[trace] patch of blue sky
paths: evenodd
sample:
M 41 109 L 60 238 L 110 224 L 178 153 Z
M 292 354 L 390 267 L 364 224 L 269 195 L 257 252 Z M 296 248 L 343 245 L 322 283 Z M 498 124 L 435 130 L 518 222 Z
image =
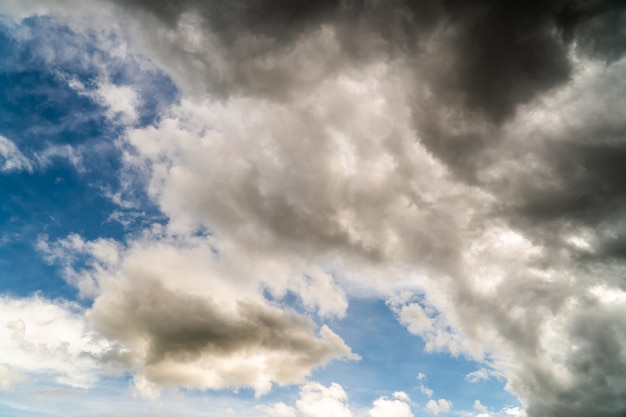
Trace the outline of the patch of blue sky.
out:
M 466 375 L 477 370 L 479 365 L 474 361 L 461 357 L 454 357 L 445 352 L 424 352 L 425 345 L 422 339 L 409 333 L 396 319 L 384 300 L 373 298 L 352 298 L 345 318 L 331 323 L 332 330 L 337 332 L 361 359 L 358 363 L 343 361 L 336 361 L 315 372 L 314 379 L 325 384 L 336 382 L 342 385 L 352 402 L 363 405 L 368 405 L 380 396 L 389 396 L 395 391 L 405 391 L 415 403 L 423 407 L 429 399 L 443 398 L 451 400 L 455 410 L 471 410 L 476 399 L 498 410 L 511 404 L 520 405 L 514 396 L 503 390 L 504 382 L 494 378 L 474 383 L 467 382 Z M 432 397 L 425 393 L 421 387 L 432 390 Z M 421 380 L 417 380 L 420 373 L 426 377 Z
M 0 292 L 23 296 L 39 291 L 48 297 L 71 297 L 74 292 L 43 259 L 34 244 L 43 234 L 53 241 L 75 232 L 86 239 L 107 237 L 122 241 L 133 228 L 140 229 L 149 221 L 164 221 L 163 217 L 145 195 L 141 185 L 132 190 L 138 207 L 122 207 L 110 197 L 120 190 L 121 150 L 115 143 L 127 126 L 120 120 L 108 118 L 106 105 L 94 99 L 89 93 L 97 89 L 105 71 L 108 83 L 131 86 L 139 96 L 137 126 L 152 124 L 164 108 L 177 98 L 177 90 L 167 76 L 158 71 L 141 71 L 136 61 L 116 59 L 109 51 L 100 49 L 97 34 L 79 35 L 45 17 L 32 17 L 16 23 L 8 19 L 0 19 L 0 92 L 0 136 L 12 142 L 28 163 L 28 167 L 0 173 L 0 268 L 3 277 L 0 281 Z M 82 84 L 84 91 L 77 90 L 69 81 Z M 133 216 L 132 210 L 141 212 L 141 216 Z

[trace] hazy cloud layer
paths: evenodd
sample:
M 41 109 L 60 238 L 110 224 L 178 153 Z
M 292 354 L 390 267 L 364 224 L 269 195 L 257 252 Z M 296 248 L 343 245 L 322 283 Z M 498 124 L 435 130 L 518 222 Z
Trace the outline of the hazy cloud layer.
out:
M 341 339 L 324 326 L 317 337 L 311 321 L 279 309 L 260 295 L 259 286 L 278 298 L 291 291 L 320 316 L 344 314 L 349 296 L 361 291 L 383 294 L 402 324 L 425 339 L 428 349 L 470 356 L 491 373 L 505 375 L 509 388 L 523 400 L 529 417 L 584 416 L 615 417 L 626 412 L 626 350 L 624 264 L 623 174 L 626 164 L 624 3 L 619 1 L 468 2 L 338 1 L 291 2 L 262 0 L 223 2 L 189 0 L 178 2 L 117 1 L 121 24 L 133 47 L 165 66 L 183 89 L 183 98 L 152 127 L 128 130 L 123 140 L 126 168 L 144 173 L 149 193 L 169 219 L 167 236 L 185 236 L 207 229 L 214 237 L 191 245 L 150 235 L 125 249 L 120 261 L 99 264 L 71 278 L 96 296 L 90 319 L 101 333 L 128 346 L 145 381 L 202 388 L 248 385 L 263 393 L 274 383 L 299 382 L 316 365 L 351 352 Z M 350 415 L 338 389 L 327 403 L 337 415 Z M 450 409 L 448 401 L 431 399 L 429 410 L 436 414 Z M 250 351 L 268 368 L 249 365 Z M 217 369 L 214 374 L 193 375 L 193 369 Z M 227 261 L 206 266 L 213 253 Z M 205 279 L 219 296 L 197 285 Z M 302 391 L 311 397 L 331 388 Z M 294 410 L 282 407 L 275 412 L 288 415 Z M 279 359 L 285 368 L 271 367 Z

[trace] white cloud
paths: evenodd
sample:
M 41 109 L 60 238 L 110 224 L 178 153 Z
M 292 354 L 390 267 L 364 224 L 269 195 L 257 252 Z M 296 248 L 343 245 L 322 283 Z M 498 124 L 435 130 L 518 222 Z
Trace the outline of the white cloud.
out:
M 445 399 L 440 399 L 436 400 L 429 400 L 425 407 L 433 414 L 437 415 L 441 413 L 445 413 L 449 411 L 452 407 L 452 403 Z
M 11 298 L 7 296 L 0 296 L 0 350 L 5 358 L 10 358 L 10 368 L 3 364 L 3 385 L 8 386 L 20 380 L 19 375 L 35 377 L 51 377 L 58 383 L 76 387 L 90 387 L 96 382 L 103 371 L 99 361 L 113 346 L 92 330 L 83 315 L 82 309 L 76 305 L 66 302 L 53 302 L 36 296 L 29 298 Z
M 410 398 L 407 393 L 406 393 L 402 391 L 397 391 L 392 394 L 393 398 L 409 403 L 411 402 Z
M 427 380 L 427 376 L 423 373 L 419 372 L 416 378 L 420 382 L 418 386 L 418 390 L 419 389 L 421 394 L 429 398 L 432 397 L 433 393 L 434 393 L 432 389 L 425 385 L 423 381 Z
M 420 393 L 425 396 L 429 398 L 432 397 L 433 393 L 434 393 L 432 389 L 423 384 L 420 384 L 419 387 Z
M 321 416 L 338 417 L 352 417 L 359 414 L 352 410 L 348 403 L 348 397 L 342 386 L 336 383 L 325 386 L 316 382 L 308 382 L 300 388 L 300 398 L 296 401 L 295 407 L 279 402 L 255 407 L 269 417 L 317 417 Z M 410 397 L 405 392 L 397 391 L 392 394 L 392 398 L 380 397 L 373 402 L 372 407 L 368 411 L 368 417 L 413 417 Z
M 502 410 L 506 415 L 516 417 L 523 417 L 526 415 L 525 411 L 520 408 L 521 407 L 507 407 Z
M 0 171 L 4 172 L 21 171 L 27 171 L 32 172 L 34 167 L 32 161 L 20 152 L 14 142 L 5 137 L 0 135 Z
M 83 164 L 83 156 L 79 150 L 69 145 L 50 145 L 38 152 L 35 156 L 37 166 L 44 169 L 52 165 L 55 159 L 65 159 L 79 172 L 84 172 L 85 168 Z
M 399 316 L 401 323 L 405 325 L 410 332 L 419 335 L 424 335 L 431 331 L 435 325 L 432 318 L 428 317 L 423 308 L 419 304 L 415 303 L 403 307 L 400 311 Z
M 5 137 L 0 135 L 0 171 L 6 173 L 23 171 L 32 172 L 36 169 L 44 169 L 48 167 L 54 158 L 58 158 L 65 159 L 69 162 L 79 171 L 83 171 L 82 156 L 76 149 L 69 145 L 50 145 L 35 154 L 30 158 L 26 157 L 17 147 L 14 143 Z
M 92 90 L 88 90 L 80 81 L 73 79 L 68 79 L 68 86 L 81 94 L 86 96 L 106 108 L 105 116 L 112 121 L 116 121 L 124 125 L 131 125 L 137 121 L 138 117 L 138 108 L 141 104 L 141 99 L 137 91 L 132 87 L 128 85 L 119 85 L 112 83 L 107 79 L 106 75 L 102 75 L 102 79 L 97 82 L 97 87 Z M 100 71 L 105 72 L 105 68 L 101 65 Z
M 476 383 L 481 381 L 485 381 L 489 379 L 494 375 L 493 371 L 490 370 L 485 368 L 480 368 L 479 370 L 468 373 L 465 377 L 466 380 L 472 383 Z
M 113 120 L 118 119 L 125 124 L 130 124 L 136 122 L 138 117 L 137 107 L 140 105 L 140 97 L 132 87 L 124 85 L 116 85 L 109 83 L 100 83 L 94 94 L 96 99 L 108 108 L 107 116 Z
M 488 412 L 487 411 L 487 408 L 483 405 L 481 404 L 480 400 L 475 400 L 473 406 L 473 408 L 477 411 L 484 413 Z
M 368 413 L 370 417 L 413 417 L 410 405 L 410 399 L 406 393 L 402 392 L 397 392 L 393 394 L 394 399 L 389 399 L 385 397 L 381 397 L 374 401 L 373 406 Z
M 346 403 L 347 399 L 347 395 L 342 387 L 338 383 L 333 383 L 327 387 L 315 382 L 311 382 L 303 386 L 300 391 L 300 398 L 296 403 L 296 407 L 303 417 L 317 417 L 321 416 L 332 417 L 352 417 L 353 413 L 348 407 Z

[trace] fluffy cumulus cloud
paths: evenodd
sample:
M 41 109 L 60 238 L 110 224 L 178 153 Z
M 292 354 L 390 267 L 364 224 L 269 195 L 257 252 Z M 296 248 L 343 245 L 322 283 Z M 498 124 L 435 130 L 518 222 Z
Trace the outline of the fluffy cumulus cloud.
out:
M 452 403 L 445 399 L 440 399 L 436 400 L 430 399 L 426 405 L 426 409 L 430 412 L 435 415 L 448 412 L 452 407 Z
M 347 399 L 347 395 L 342 387 L 338 384 L 334 383 L 327 387 L 317 383 L 310 383 L 302 387 L 300 394 L 300 398 L 296 403 L 297 409 L 303 417 L 314 417 L 320 415 L 325 415 L 335 417 L 353 417 L 353 413 L 348 407 L 346 403 Z
M 494 374 L 506 378 L 508 388 L 522 399 L 529 417 L 583 416 L 614 417 L 626 413 L 626 314 L 624 205 L 626 48 L 624 3 L 613 0 L 521 2 L 352 1 L 327 0 L 306 2 L 270 0 L 156 2 L 140 0 L 90 2 L 113 16 L 130 46 L 166 69 L 181 89 L 181 98 L 150 127 L 129 126 L 119 141 L 125 175 L 135 174 L 168 222 L 163 230 L 148 230 L 123 245 L 104 241 L 86 242 L 78 238 L 41 247 L 51 258 L 66 263 L 66 277 L 94 301 L 86 316 L 96 332 L 121 346 L 111 358 L 136 372 L 135 386 L 148 394 L 154 384 L 204 389 L 251 386 L 261 395 L 273 384 L 302 383 L 313 368 L 335 358 L 357 358 L 333 330 L 279 304 L 288 293 L 295 296 L 309 315 L 322 319 L 344 315 L 351 297 L 364 292 L 384 297 L 402 325 L 425 340 L 427 351 L 444 351 L 474 359 L 483 370 L 467 377 L 475 382 Z M 351 416 L 342 387 L 305 384 L 295 406 L 277 405 L 265 410 L 270 415 Z M 111 117 L 134 123 L 135 90 L 102 86 L 93 97 L 109 107 Z M 63 1 L 44 4 L 7 2 L 2 10 L 21 13 L 61 10 L 79 29 L 92 8 L 63 11 Z M 377 399 L 369 415 L 412 416 L 408 400 L 402 396 Z M 431 398 L 425 406 L 433 415 L 450 411 L 451 401 Z M 2 139 L 1 155 L 26 169 L 9 141 Z M 93 261 L 85 268 L 75 269 L 67 253 L 87 253 Z
M 397 392 L 393 394 L 393 399 L 384 398 L 384 397 L 377 399 L 373 404 L 373 408 L 369 410 L 369 417 L 412 417 L 414 416 L 409 405 L 410 399 L 406 393 L 402 392 Z

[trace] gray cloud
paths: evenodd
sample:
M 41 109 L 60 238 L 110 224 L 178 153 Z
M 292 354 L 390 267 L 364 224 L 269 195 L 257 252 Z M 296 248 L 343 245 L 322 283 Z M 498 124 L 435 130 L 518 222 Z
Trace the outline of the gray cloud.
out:
M 119 5 L 132 11 L 143 25 L 139 36 L 190 92 L 204 91 L 225 96 L 250 95 L 278 100 L 290 100 L 335 73 L 373 61 L 403 58 L 412 68 L 415 79 L 406 79 L 407 87 L 417 91 L 412 105 L 414 121 L 422 142 L 464 179 L 472 180 L 476 167 L 476 155 L 497 141 L 500 125 L 513 116 L 518 105 L 527 103 L 540 94 L 567 83 L 573 70 L 569 54 L 572 44 L 591 55 L 615 60 L 622 54 L 620 24 L 623 20 L 623 5 L 620 1 L 606 0 L 588 2 L 559 0 L 503 3 L 486 0 L 459 2 L 411 1 L 354 1 L 322 0 L 303 3 L 271 0 L 242 0 L 229 3 L 189 0 L 172 3 L 157 3 L 138 0 L 118 0 Z M 333 36 L 320 37 L 322 31 Z
M 190 389 L 215 389 L 252 387 L 258 396 L 267 393 L 274 383 L 283 385 L 303 382 L 314 368 L 336 358 L 359 359 L 340 337 L 325 325 L 320 327 L 310 318 L 269 302 L 263 294 L 264 284 L 251 271 L 262 273 L 262 264 L 239 265 L 231 258 L 223 255 L 218 261 L 205 237 L 179 238 L 161 235 L 146 235 L 127 247 L 105 240 L 87 242 L 74 234 L 67 239 L 41 246 L 49 255 L 66 264 L 66 277 L 93 299 L 93 304 L 85 316 L 98 335 L 106 339 L 108 348 L 89 357 L 116 371 L 127 370 L 134 374 L 134 388 L 144 397 L 157 397 L 161 386 L 183 386 Z M 72 266 L 77 258 L 85 259 L 87 266 L 75 271 Z M 308 289 L 315 291 L 315 283 L 311 283 Z
M 434 59 L 436 66 L 430 69 L 430 82 L 440 100 L 445 100 L 446 105 L 486 113 L 489 118 L 498 121 L 509 115 L 518 103 L 528 101 L 537 93 L 566 81 L 570 71 L 566 45 L 558 32 L 567 32 L 566 38 L 577 39 L 578 28 L 596 16 L 609 14 L 613 9 L 609 0 L 591 6 L 585 3 L 560 1 L 499 3 L 490 1 L 455 2 L 355 1 L 322 0 L 303 3 L 271 0 L 245 0 L 228 3 L 192 0 L 158 3 L 139 0 L 119 0 L 118 4 L 136 12 L 139 17 L 155 19 L 169 29 L 181 33 L 188 29 L 201 38 L 196 44 L 183 44 L 185 37 L 169 37 L 178 49 L 169 51 L 185 61 L 196 61 L 204 67 L 205 82 L 226 92 L 262 93 L 270 95 L 287 93 L 299 76 L 298 72 L 307 69 L 287 65 L 276 57 L 286 51 L 293 52 L 303 38 L 323 26 L 336 28 L 342 53 L 337 59 L 343 62 L 361 57 L 377 58 L 390 53 L 407 53 L 424 61 Z M 218 62 L 210 57 L 212 41 L 233 74 L 220 74 L 233 79 L 214 78 Z M 324 75 L 338 63 L 328 61 Z M 310 60 L 325 59 L 320 50 Z M 434 51 L 428 47 L 431 42 L 437 43 Z M 584 40 L 593 37 L 585 33 Z
M 226 311 L 216 302 L 206 298 L 181 294 L 166 289 L 156 280 L 140 285 L 136 283 L 122 293 L 106 293 L 97 299 L 88 315 L 96 330 L 113 340 L 117 340 L 130 347 L 146 343 L 145 357 L 140 350 L 134 350 L 141 362 L 139 368 L 151 381 L 165 385 L 180 385 L 192 388 L 223 388 L 229 386 L 251 386 L 260 393 L 267 392 L 270 380 L 281 384 L 301 382 L 312 368 L 333 358 L 351 353 L 345 344 L 327 328 L 323 328 L 320 340 L 315 335 L 315 324 L 302 316 L 252 302 L 240 302 L 234 311 Z M 208 375 L 202 378 L 193 368 L 201 369 Z M 255 359 L 262 358 L 263 366 L 255 364 Z M 218 363 L 231 362 L 222 368 Z

